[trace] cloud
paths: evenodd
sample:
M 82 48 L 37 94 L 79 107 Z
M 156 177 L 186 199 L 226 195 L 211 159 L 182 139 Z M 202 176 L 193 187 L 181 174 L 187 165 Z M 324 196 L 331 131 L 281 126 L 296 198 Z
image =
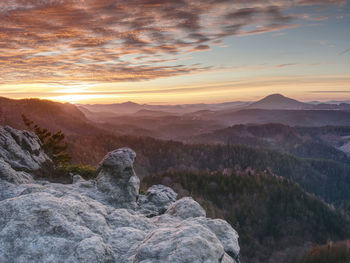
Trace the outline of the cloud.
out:
M 201 83 L 188 83 L 181 85 L 174 83 L 158 86 L 153 83 L 144 83 L 141 89 L 131 85 L 101 83 L 92 85 L 89 87 L 80 83 L 73 87 L 65 87 L 57 83 L 56 87 L 43 88 L 45 85 L 35 85 L 35 89 L 29 94 L 24 86 L 18 86 L 15 93 L 9 84 L 8 88 L 0 89 L 0 96 L 5 96 L 15 98 L 38 97 L 54 100 L 63 101 L 87 103 L 115 103 L 117 100 L 121 102 L 131 100 L 140 103 L 155 103 L 160 101 L 177 104 L 181 101 L 181 103 L 201 103 L 205 102 L 212 103 L 215 101 L 226 101 L 231 98 L 250 100 L 254 97 L 262 97 L 274 93 L 283 91 L 286 96 L 295 96 L 297 93 L 303 100 L 344 99 L 344 95 L 349 93 L 349 86 L 350 76 L 346 75 L 316 75 L 312 76 L 306 75 L 287 75 L 289 76 L 248 78 L 238 78 L 228 81 L 218 81 L 214 80 Z
M 338 55 L 343 55 L 349 52 L 350 52 L 350 48 L 346 49 L 339 53 Z
M 220 0 L 94 0 L 1 0 L 0 5 L 0 83 L 24 82 L 39 83 L 62 81 L 93 81 L 102 82 L 136 81 L 194 73 L 209 69 L 205 66 L 193 64 L 182 64 L 178 57 L 187 53 L 211 50 L 211 46 L 221 42 L 227 36 L 259 34 L 297 27 L 301 24 L 295 22 L 298 17 L 288 13 L 289 8 L 307 5 L 342 4 L 346 1 L 306 0 L 300 1 Z
M 323 90 L 321 91 L 309 91 L 309 93 L 322 93 L 320 94 L 325 93 L 335 93 L 333 94 L 340 93 L 350 93 L 350 90 Z
M 345 0 L 300 0 L 296 2 L 301 5 L 322 5 L 333 4 L 340 5 L 344 5 L 348 2 Z

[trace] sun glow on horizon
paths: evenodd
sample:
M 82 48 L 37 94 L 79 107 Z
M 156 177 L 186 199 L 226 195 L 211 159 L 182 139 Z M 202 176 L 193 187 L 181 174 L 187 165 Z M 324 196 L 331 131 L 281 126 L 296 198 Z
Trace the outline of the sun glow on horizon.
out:
M 344 75 L 304 76 L 300 75 L 290 76 L 243 78 L 226 78 L 222 75 L 219 79 L 215 79 L 214 76 L 209 75 L 205 76 L 201 75 L 194 79 L 187 78 L 172 80 L 153 81 L 143 82 L 109 83 L 96 84 L 92 86 L 82 83 L 69 86 L 48 85 L 38 84 L 38 87 L 33 84 L 22 86 L 21 84 L 15 85 L 0 85 L 0 96 L 16 99 L 35 98 L 51 100 L 65 103 L 98 104 L 120 103 L 128 101 L 144 104 L 182 104 L 205 103 L 217 103 L 242 100 L 245 101 L 252 101 L 274 93 L 279 93 L 303 101 L 308 101 L 317 100 L 321 101 L 334 100 L 350 100 L 350 94 L 349 87 L 350 79 L 350 75 Z
M 67 103 L 71 103 L 73 104 L 85 102 L 96 100 L 100 100 L 108 98 L 114 98 L 116 99 L 120 97 L 121 96 L 113 95 L 108 95 L 88 94 L 70 94 L 68 95 L 64 95 L 48 97 L 44 97 L 41 99 L 46 99 L 60 102 Z

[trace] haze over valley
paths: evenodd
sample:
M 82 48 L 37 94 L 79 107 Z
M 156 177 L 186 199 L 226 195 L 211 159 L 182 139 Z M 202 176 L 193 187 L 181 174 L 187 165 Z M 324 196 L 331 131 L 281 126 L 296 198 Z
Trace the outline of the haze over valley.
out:
M 303 103 L 275 93 L 255 102 L 235 102 L 220 104 L 170 105 L 141 105 L 130 102 L 119 104 L 97 105 L 76 105 L 35 99 L 13 100 L 1 97 L 0 112 L 0 125 L 9 125 L 18 129 L 27 129 L 22 119 L 22 114 L 41 127 L 45 127 L 53 132 L 61 131 L 65 134 L 68 145 L 67 151 L 72 157 L 72 163 L 95 167 L 106 153 L 120 147 L 129 147 L 135 150 L 137 155 L 135 170 L 147 186 L 154 182 L 171 186 L 184 196 L 192 194 L 210 211 L 210 216 L 226 218 L 241 233 L 242 252 L 246 259 L 258 262 L 266 262 L 273 259 L 277 253 L 282 253 L 286 258 L 305 253 L 311 244 L 324 243 L 331 234 L 333 240 L 342 240 L 348 236 L 344 228 L 350 227 L 348 220 L 350 193 L 350 145 L 350 112 L 347 103 Z M 304 211 L 321 220 L 336 220 L 327 217 L 334 213 L 340 213 L 345 221 L 337 222 L 320 221 L 329 232 L 330 227 L 341 227 L 341 229 L 317 236 L 312 233 L 320 227 L 313 224 L 317 221 L 304 221 L 302 214 L 292 214 L 285 218 L 284 212 L 278 216 L 266 202 L 279 206 L 309 205 L 303 200 L 300 204 L 270 200 L 273 196 L 261 199 L 262 205 L 250 204 L 255 217 L 245 215 L 247 206 L 233 207 L 242 202 L 252 202 L 252 196 L 256 193 L 251 181 L 241 188 L 234 191 L 247 191 L 245 197 L 239 197 L 239 203 L 233 199 L 228 203 L 224 201 L 231 192 L 230 188 L 223 191 L 218 184 L 219 179 L 228 175 L 234 188 L 240 180 L 258 180 L 262 187 L 272 187 L 271 191 L 294 191 L 291 195 L 313 195 L 312 200 L 325 209 L 321 217 L 309 207 Z M 263 224 L 252 221 L 260 212 L 265 219 L 276 216 L 276 227 L 293 224 L 294 234 L 275 229 L 273 239 L 276 244 L 269 247 L 265 241 L 255 239 L 270 227 L 271 222 L 267 221 Z M 203 192 L 195 183 L 202 178 L 216 186 Z M 213 189 L 222 195 L 219 199 L 212 197 L 210 193 Z M 280 186 L 276 178 L 285 178 L 287 185 Z M 259 246 L 255 253 L 250 253 L 253 246 Z M 189 178 L 192 183 L 184 180 L 183 175 Z M 328 204 L 337 208 L 329 210 Z M 301 202 L 298 197 L 292 202 Z M 291 234 L 294 239 L 289 241 Z M 287 250 L 293 245 L 293 250 Z

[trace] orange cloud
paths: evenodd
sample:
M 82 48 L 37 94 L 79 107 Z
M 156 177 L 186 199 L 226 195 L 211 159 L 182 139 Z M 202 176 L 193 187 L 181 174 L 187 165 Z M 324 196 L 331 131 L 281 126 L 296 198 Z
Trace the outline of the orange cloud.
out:
M 44 83 L 78 81 L 112 82 L 145 80 L 200 72 L 209 68 L 198 64 L 183 64 L 178 60 L 180 55 L 188 53 L 209 50 L 211 46 L 221 41 L 225 36 L 259 34 L 300 26 L 294 20 L 297 16 L 285 14 L 290 7 L 301 5 L 344 4 L 344 0 L 263 1 L 259 0 L 134 0 L 115 0 L 2 0 L 0 4 L 0 83 Z

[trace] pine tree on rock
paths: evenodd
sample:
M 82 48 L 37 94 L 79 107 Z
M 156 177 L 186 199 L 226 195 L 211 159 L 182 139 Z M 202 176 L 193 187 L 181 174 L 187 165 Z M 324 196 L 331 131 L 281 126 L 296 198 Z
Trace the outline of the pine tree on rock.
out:
M 42 128 L 36 124 L 23 114 L 22 115 L 22 119 L 27 128 L 35 133 L 39 138 L 42 143 L 42 146 L 47 155 L 51 158 L 56 166 L 61 166 L 69 164 L 71 157 L 66 151 L 69 145 L 64 141 L 65 137 L 61 130 L 55 133 L 50 132 L 47 128 Z

